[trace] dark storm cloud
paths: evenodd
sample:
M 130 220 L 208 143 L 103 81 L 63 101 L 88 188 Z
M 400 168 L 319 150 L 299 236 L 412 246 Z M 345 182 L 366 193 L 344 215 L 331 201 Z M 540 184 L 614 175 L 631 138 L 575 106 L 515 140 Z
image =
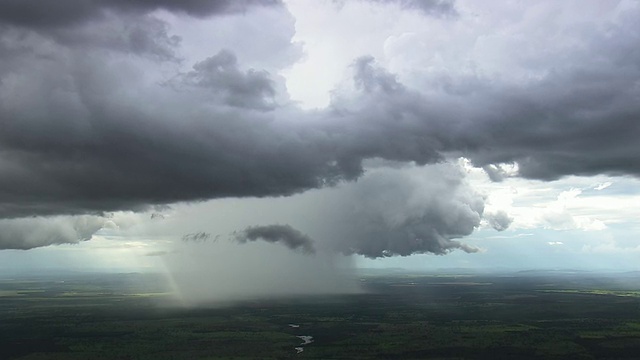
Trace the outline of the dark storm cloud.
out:
M 181 39 L 177 36 L 168 34 L 168 24 L 150 14 L 153 10 L 162 9 L 176 13 L 183 13 L 197 17 L 242 13 L 255 6 L 282 6 L 279 0 L 190 0 L 184 1 L 162 0 L 60 0 L 52 1 L 26 0 L 2 0 L 0 4 L 0 31 L 8 34 L 15 33 L 16 37 L 23 39 L 28 36 L 25 32 L 32 31 L 44 38 L 54 40 L 57 44 L 82 49 L 86 48 L 105 49 L 148 56 L 157 60 L 179 60 L 174 51 Z M 39 53 L 40 49 L 32 47 L 31 52 Z M 30 45 L 27 41 L 23 48 L 29 49 Z
M 142 55 L 157 60 L 167 61 L 178 60 L 175 51 L 181 40 L 178 36 L 170 35 L 168 25 L 163 21 L 151 16 L 144 15 L 142 16 L 110 17 L 108 21 L 92 23 L 90 26 L 72 27 L 47 31 L 41 35 L 54 39 L 58 44 L 81 50 L 88 48 L 116 51 L 128 54 Z
M 313 244 L 313 240 L 301 232 L 288 225 L 284 225 L 274 224 L 276 225 L 258 226 L 249 227 L 240 232 L 234 233 L 235 240 L 241 243 L 245 243 L 251 241 L 261 240 L 272 243 L 280 243 L 293 250 L 299 250 L 304 253 L 311 254 L 315 253 L 315 248 Z
M 365 0 L 376 3 L 391 3 L 398 4 L 405 8 L 418 10 L 427 15 L 439 17 L 448 17 L 455 16 L 458 14 L 455 8 L 455 0 Z
M 176 12 L 183 12 L 193 16 L 207 16 L 215 14 L 224 14 L 241 13 L 246 11 L 253 6 L 278 6 L 282 5 L 282 1 L 278 0 L 182 0 L 180 1 L 170 0 L 99 0 L 106 4 L 115 8 L 128 9 L 138 9 L 142 11 L 150 11 L 158 9 L 164 9 Z
M 198 95 L 191 92 L 175 92 L 166 86 L 148 96 L 140 95 L 139 90 L 121 88 L 128 83 L 124 78 L 110 77 L 109 65 L 102 66 L 84 61 L 72 73 L 73 81 L 69 83 L 68 71 L 54 66 L 29 75 L 14 89 L 24 96 L 0 107 L 3 130 L 0 134 L 0 160 L 3 170 L 0 180 L 0 217 L 14 217 L 65 213 L 72 214 L 128 209 L 141 210 L 149 205 L 230 196 L 252 196 L 285 195 L 321 186 L 342 176 L 339 165 L 332 163 L 336 153 L 330 146 L 333 141 L 323 132 L 291 125 L 288 121 L 278 120 L 272 115 L 241 111 L 210 101 L 201 103 Z M 202 89 L 202 97 L 209 100 L 208 89 Z M 51 98 L 50 93 L 58 91 L 60 96 Z
M 84 23 L 84 22 L 101 18 L 107 10 L 118 13 L 136 13 L 143 14 L 159 9 L 163 9 L 174 12 L 180 12 L 199 17 L 205 16 L 243 12 L 253 6 L 270 6 L 282 4 L 277 0 L 182 0 L 178 1 L 172 0 L 58 0 L 52 1 L 30 0 L 2 0 L 0 4 L 0 22 L 30 28 L 54 28 L 67 27 Z
M 126 54 L 141 55 L 151 59 L 165 61 L 178 59 L 175 53 L 176 48 L 180 43 L 180 38 L 169 33 L 168 25 L 163 21 L 150 15 L 140 14 L 127 14 L 121 15 L 105 14 L 105 16 L 89 23 L 73 23 L 54 28 L 23 28 L 0 22 L 0 55 L 4 61 L 11 60 L 19 51 L 22 60 L 26 57 L 47 57 L 53 60 L 62 55 L 61 47 L 83 51 L 103 51 L 103 57 L 114 51 Z
M 405 9 L 419 11 L 426 15 L 436 17 L 454 17 L 458 15 L 458 13 L 455 7 L 455 0 L 333 0 L 333 2 L 341 6 L 348 2 L 361 1 L 377 4 L 393 4 L 398 5 Z
M 540 54 L 528 62 L 550 63 L 542 74 L 537 68 L 534 76 L 518 81 L 502 81 L 475 75 L 437 74 L 429 77 L 426 89 L 414 89 L 404 86 L 366 57 L 358 61 L 356 82 L 367 95 L 356 99 L 350 98 L 334 100 L 332 106 L 342 114 L 357 112 L 364 133 L 384 129 L 388 137 L 378 138 L 376 149 L 385 158 L 401 158 L 429 162 L 447 154 L 469 157 L 476 166 L 484 167 L 494 181 L 500 181 L 506 175 L 500 163 L 517 163 L 520 176 L 533 179 L 552 180 L 568 175 L 623 174 L 640 175 L 640 166 L 636 154 L 640 153 L 640 143 L 636 140 L 640 134 L 640 66 L 640 51 L 640 28 L 635 21 L 640 15 L 636 8 L 633 13 L 604 29 L 597 31 L 587 27 L 573 33 L 582 46 L 549 59 Z M 414 152 L 386 152 L 388 147 L 404 144 L 406 151 L 413 146 Z
M 378 158 L 397 161 L 413 161 L 419 164 L 435 163 L 444 159 L 440 151 L 446 149 L 442 139 L 437 138 L 437 131 L 443 131 L 446 125 L 435 122 L 430 113 L 425 117 L 419 113 L 425 106 L 424 99 L 417 92 L 408 90 L 397 80 L 396 76 L 377 66 L 373 58 L 366 56 L 356 60 L 352 67 L 354 74 L 354 84 L 358 92 L 357 96 L 342 97 L 336 93 L 323 122 L 318 126 L 341 141 L 336 145 L 337 166 L 345 178 L 354 179 L 362 174 L 362 160 L 370 158 Z
M 203 62 L 191 74 L 191 92 L 169 87 L 134 87 L 125 72 L 100 58 L 87 55 L 73 63 L 28 58 L 13 66 L 22 74 L 21 82 L 0 89 L 5 96 L 21 95 L 0 106 L 4 129 L 0 134 L 1 160 L 4 170 L 0 182 L 0 216 L 7 217 L 144 208 L 148 205 L 231 196 L 263 196 L 286 195 L 360 176 L 363 158 L 379 158 L 423 164 L 440 161 L 450 154 L 466 155 L 480 166 L 503 162 L 518 162 L 522 176 L 549 179 L 571 174 L 619 173 L 640 174 L 635 154 L 640 153 L 637 92 L 639 53 L 630 49 L 623 58 L 610 51 L 606 58 L 583 62 L 580 69 L 571 67 L 550 77 L 526 85 L 488 88 L 469 97 L 467 92 L 446 88 L 440 98 L 432 99 L 402 85 L 395 76 L 377 66 L 369 56 L 354 63 L 354 80 L 359 92 L 354 96 L 336 96 L 329 109 L 311 114 L 293 109 L 277 109 L 265 114 L 237 106 L 268 103 L 270 90 L 265 72 L 240 72 L 228 52 Z M 210 99 L 211 90 L 226 94 L 221 100 Z M 619 40 L 623 49 L 635 42 Z M 596 66 L 606 60 L 620 65 Z M 250 90 L 247 84 L 264 85 Z
M 274 98 L 276 93 L 273 87 L 273 82 L 267 72 L 251 70 L 244 73 L 239 70 L 236 56 L 229 51 L 223 50 L 215 55 L 195 64 L 192 71 L 180 78 L 185 83 L 207 89 L 217 96 L 221 96 L 224 103 L 236 107 L 263 110 L 269 110 L 274 108 Z

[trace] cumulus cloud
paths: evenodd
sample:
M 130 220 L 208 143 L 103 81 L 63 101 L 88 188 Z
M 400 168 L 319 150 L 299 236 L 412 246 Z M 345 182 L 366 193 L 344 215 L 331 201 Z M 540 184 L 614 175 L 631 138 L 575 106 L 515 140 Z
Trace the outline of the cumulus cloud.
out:
M 102 217 L 92 216 L 79 216 L 75 217 L 61 216 L 56 217 L 44 218 L 0 219 L 0 249 L 19 249 L 24 250 L 43 246 L 65 244 L 73 244 L 83 241 L 90 240 L 93 235 L 105 225 L 106 219 Z
M 253 241 L 261 240 L 272 243 L 280 243 L 291 249 L 303 251 L 303 253 L 312 254 L 316 252 L 312 239 L 308 236 L 288 225 L 284 225 L 274 224 L 275 225 L 259 226 L 252 226 L 234 234 L 234 238 L 237 242 L 242 243 Z
M 492 213 L 486 214 L 485 217 L 491 227 L 498 231 L 502 231 L 506 230 L 510 226 L 514 219 L 509 216 L 505 211 L 497 211 Z
M 600 220 L 587 215 L 581 215 L 579 209 L 579 203 L 582 190 L 577 188 L 573 188 L 569 190 L 561 192 L 557 197 L 556 201 L 551 203 L 541 212 L 539 220 L 544 227 L 557 230 L 587 230 L 592 231 L 603 230 L 607 228 L 606 224 Z
M 354 183 L 343 186 L 331 200 L 327 200 L 332 209 L 325 209 L 329 223 L 323 226 L 327 229 L 321 231 L 332 249 L 347 254 L 358 254 L 373 258 L 398 255 L 405 256 L 421 253 L 445 254 L 457 249 L 467 252 L 477 252 L 478 248 L 458 240 L 470 234 L 480 225 L 484 210 L 484 196 L 473 190 L 465 180 L 464 172 L 455 164 L 447 163 L 423 167 L 387 168 L 369 169 L 363 178 Z

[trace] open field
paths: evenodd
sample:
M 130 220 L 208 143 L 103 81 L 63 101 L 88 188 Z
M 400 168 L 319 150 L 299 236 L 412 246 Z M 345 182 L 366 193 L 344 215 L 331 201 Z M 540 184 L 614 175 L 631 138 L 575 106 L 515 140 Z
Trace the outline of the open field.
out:
M 538 273 L 533 272 L 508 275 L 489 275 L 405 274 L 364 276 L 360 279 L 367 293 L 354 295 L 247 301 L 220 308 L 183 309 L 158 306 L 168 296 L 157 276 L 136 274 L 108 275 L 74 275 L 65 277 L 0 279 L 0 359 L 259 359 L 305 358 L 328 359 L 366 358 L 515 359 L 620 358 L 637 359 L 640 355 L 640 281 L 636 274 Z M 302 345 L 305 336 L 311 336 L 310 343 Z

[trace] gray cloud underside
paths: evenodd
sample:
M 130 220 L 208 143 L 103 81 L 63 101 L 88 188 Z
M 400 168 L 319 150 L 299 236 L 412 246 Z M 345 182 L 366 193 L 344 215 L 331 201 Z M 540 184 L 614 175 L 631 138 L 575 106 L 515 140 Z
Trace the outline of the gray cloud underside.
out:
M 272 243 L 280 243 L 293 250 L 299 250 L 304 253 L 311 254 L 315 253 L 315 248 L 313 244 L 313 240 L 301 232 L 288 225 L 284 225 L 274 224 L 275 225 L 257 226 L 252 226 L 234 234 L 234 239 L 240 243 L 245 243 L 251 241 L 261 240 Z
M 182 1 L 164 0 L 61 0 L 53 2 L 45 2 L 37 0 L 0 0 L 0 31 L 6 33 L 5 38 L 12 36 L 20 40 L 35 34 L 53 40 L 58 44 L 83 50 L 87 48 L 104 49 L 143 56 L 162 61 L 176 61 L 181 60 L 175 52 L 176 47 L 180 44 L 180 37 L 169 35 L 167 24 L 150 15 L 155 10 L 162 9 L 176 13 L 181 13 L 196 17 L 202 17 L 243 13 L 254 7 L 283 6 L 280 0 L 191 0 Z M 0 45 L 0 53 L 4 49 Z
M 20 37 L 12 30 L 0 35 L 0 198 L 0 218 L 11 218 L 35 215 L 79 214 L 128 209 L 141 210 L 151 205 L 225 197 L 270 196 L 288 195 L 361 177 L 363 160 L 373 158 L 428 164 L 462 154 L 479 166 L 517 161 L 521 176 L 549 180 L 567 175 L 616 174 L 639 175 L 640 97 L 640 28 L 630 15 L 625 21 L 610 25 L 607 31 L 578 33 L 582 46 L 562 55 L 544 75 L 524 82 L 507 82 L 475 75 L 442 74 L 433 78 L 429 88 L 415 89 L 402 85 L 394 75 L 376 65 L 374 59 L 363 57 L 353 64 L 356 94 L 337 94 L 328 108 L 314 113 L 275 103 L 273 77 L 264 71 L 244 69 L 231 52 L 221 52 L 166 83 L 145 80 L 145 69 L 154 60 L 105 56 L 104 50 L 86 47 L 54 46 L 41 36 Z M 4 17 L 4 27 L 17 23 Z
M 439 17 L 449 17 L 456 16 L 457 12 L 455 8 L 455 0 L 366 0 L 375 3 L 394 3 L 408 9 L 416 9 L 427 15 Z
M 343 6 L 348 2 L 361 1 L 377 4 L 393 4 L 398 5 L 408 10 L 417 10 L 428 16 L 449 18 L 457 16 L 458 12 L 455 8 L 455 0 L 333 0 L 334 3 Z
M 0 220 L 0 249 L 17 249 L 24 250 L 42 246 L 75 243 L 88 240 L 105 224 L 105 219 L 100 217 L 92 216 L 64 217 L 41 218 L 3 219 Z
M 98 19 L 104 16 L 106 12 L 114 12 L 120 14 L 140 14 L 147 13 L 160 9 L 201 17 L 219 14 L 241 13 L 253 6 L 280 6 L 282 1 L 276 0 L 182 0 L 178 1 L 172 0 L 61 0 L 51 1 L 29 0 L 2 0 L 0 4 L 0 22 L 30 28 L 49 28 L 67 27 Z

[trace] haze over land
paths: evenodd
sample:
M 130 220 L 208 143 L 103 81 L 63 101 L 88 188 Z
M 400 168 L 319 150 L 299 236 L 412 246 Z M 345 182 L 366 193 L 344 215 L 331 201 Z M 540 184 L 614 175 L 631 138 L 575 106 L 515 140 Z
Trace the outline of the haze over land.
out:
M 506 2 L 385 0 L 288 1 L 268 0 L 222 1 L 108 0 L 0 1 L 0 265 L 4 270 L 55 269 L 167 272 L 177 288 L 201 298 L 190 282 L 215 281 L 220 289 L 232 279 L 241 286 L 223 292 L 246 295 L 262 286 L 277 293 L 352 291 L 349 274 L 354 267 L 457 268 L 563 268 L 639 270 L 640 194 L 640 2 L 631 0 Z

